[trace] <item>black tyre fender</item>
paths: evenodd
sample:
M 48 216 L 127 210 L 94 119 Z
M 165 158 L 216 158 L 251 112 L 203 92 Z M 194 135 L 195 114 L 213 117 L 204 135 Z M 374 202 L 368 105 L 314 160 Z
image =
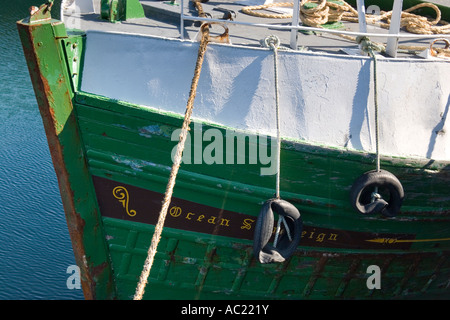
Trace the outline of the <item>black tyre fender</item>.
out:
M 404 191 L 401 183 L 395 175 L 385 170 L 376 171 L 376 169 L 365 173 L 356 179 L 351 188 L 350 193 L 350 200 L 353 207 L 361 214 L 368 215 L 380 212 L 385 216 L 390 217 L 396 216 L 399 212 L 403 202 L 404 196 Z M 387 201 L 381 198 L 372 202 L 370 196 L 371 192 L 377 188 L 386 190 L 389 194 L 389 199 Z
M 300 213 L 296 207 L 287 201 L 280 199 L 271 199 L 266 201 L 261 209 L 255 225 L 253 248 L 254 254 L 261 263 L 283 262 L 293 254 L 300 242 L 303 225 Z M 268 243 L 273 233 L 274 223 L 274 211 L 285 218 L 290 231 L 292 242 L 289 238 L 286 232 L 280 236 L 276 247 Z

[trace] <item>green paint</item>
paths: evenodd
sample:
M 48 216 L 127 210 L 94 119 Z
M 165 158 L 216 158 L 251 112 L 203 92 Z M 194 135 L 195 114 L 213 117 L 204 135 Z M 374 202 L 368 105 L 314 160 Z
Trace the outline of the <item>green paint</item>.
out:
M 79 91 L 85 35 L 79 32 L 65 32 L 62 24 L 52 19 L 31 23 L 25 18 L 18 26 L 58 178 L 77 263 L 81 267 L 84 291 L 87 298 L 107 299 L 112 298 L 129 299 L 133 296 L 153 232 L 152 225 L 101 216 L 92 180 L 92 175 L 156 192 L 163 193 L 166 187 L 171 165 L 170 153 L 177 142 L 171 140 L 172 132 L 181 127 L 182 116 Z M 450 293 L 447 284 L 450 273 L 450 241 L 413 241 L 409 250 L 388 250 L 389 241 L 380 244 L 379 249 L 355 248 L 335 248 L 319 245 L 324 236 L 312 229 L 302 236 L 319 246 L 300 245 L 296 253 L 284 264 L 260 265 L 252 255 L 252 241 L 165 227 L 144 297 L 154 299 L 253 299 L 414 298 L 432 295 L 448 298 Z M 310 144 L 303 141 L 284 140 L 282 145 L 281 197 L 296 205 L 301 213 L 305 226 L 362 233 L 386 233 L 415 235 L 416 240 L 447 239 L 450 230 L 448 186 L 450 173 L 450 163 L 382 157 L 381 167 L 395 174 L 403 184 L 406 196 L 401 214 L 395 219 L 360 215 L 353 210 L 348 199 L 350 186 L 359 175 L 375 167 L 375 155 Z M 185 164 L 181 166 L 174 191 L 174 197 L 216 208 L 257 217 L 262 203 L 274 194 L 275 176 L 261 176 L 258 165 L 246 164 L 205 165 Z M 381 290 L 367 289 L 367 268 L 372 265 L 383 267 Z M 203 130 L 216 129 L 223 135 L 232 128 L 203 123 Z M 200 151 L 204 151 L 209 143 L 205 143 Z M 246 151 L 251 144 L 246 142 Z
M 65 57 L 67 62 L 68 75 L 70 80 L 71 85 L 71 89 L 73 92 L 77 92 L 79 87 L 81 84 L 82 72 L 82 68 L 84 60 L 83 50 L 85 43 L 85 36 L 83 32 L 77 31 L 71 31 L 70 36 L 60 37 L 62 40 L 61 44 L 64 48 Z
M 138 18 L 142 18 L 145 16 L 143 8 L 139 1 L 140 0 L 101 0 L 101 15 L 102 19 L 109 20 L 110 22 L 125 21 L 131 19 Z
M 450 243 L 440 242 L 437 251 L 435 242 L 414 242 L 409 251 L 386 252 L 381 245 L 380 250 L 354 250 L 300 247 L 301 251 L 285 266 L 262 266 L 252 260 L 251 241 L 227 238 L 165 228 L 152 271 L 145 298 L 173 298 L 274 299 L 354 297 L 363 298 L 387 298 L 392 293 L 408 286 L 412 291 L 408 297 L 421 296 L 439 261 L 449 261 L 446 253 Z M 281 195 L 299 208 L 305 224 L 333 229 L 367 232 L 392 232 L 417 234 L 417 238 L 444 237 L 449 233 L 448 209 L 450 205 L 446 188 L 449 165 L 444 163 L 434 163 L 432 168 L 421 161 L 383 157 L 381 166 L 398 175 L 408 195 L 400 218 L 386 219 L 375 216 L 364 217 L 353 211 L 348 200 L 348 191 L 356 176 L 375 167 L 374 155 L 306 144 L 299 141 L 284 141 L 281 155 L 282 159 Z M 89 94 L 79 91 L 76 96 L 76 107 L 90 170 L 93 175 L 163 193 L 169 176 L 171 161 L 169 155 L 176 142 L 170 140 L 171 133 L 182 125 L 182 116 Z M 252 165 L 186 165 L 182 164 L 173 196 L 214 207 L 257 216 L 263 201 L 273 196 L 275 182 L 274 177 L 259 175 L 259 167 Z M 120 269 L 116 274 L 119 298 L 131 298 L 151 238 L 153 226 L 104 217 L 106 233 L 111 236 L 109 241 L 113 266 Z M 393 264 L 384 275 L 384 291 L 370 291 L 365 285 L 365 271 L 370 264 L 383 265 L 388 259 Z M 410 266 L 414 264 L 419 252 L 423 252 L 415 277 L 403 283 Z M 331 255 L 319 277 L 313 281 L 324 252 Z M 203 129 L 214 128 L 225 134 L 226 128 L 203 123 Z M 439 291 L 437 281 L 425 290 L 431 294 Z M 353 265 L 351 281 L 343 280 Z M 152 128 L 153 134 L 143 132 L 142 128 Z M 442 274 L 449 275 L 449 267 L 443 267 Z M 206 254 L 215 251 L 211 261 Z
M 81 270 L 85 297 L 102 299 L 109 298 L 115 293 L 112 284 L 111 271 L 101 222 L 95 200 L 92 196 L 92 184 L 85 160 L 83 145 L 81 141 L 72 103 L 73 92 L 65 58 L 62 48 L 62 38 L 55 38 L 54 34 L 61 34 L 61 22 L 47 19 L 39 22 L 30 22 L 28 18 L 18 22 L 18 28 L 39 108 L 42 116 L 51 154 L 58 180 L 69 229 L 72 239 L 76 261 Z M 41 10 L 46 10 L 46 6 L 41 6 Z

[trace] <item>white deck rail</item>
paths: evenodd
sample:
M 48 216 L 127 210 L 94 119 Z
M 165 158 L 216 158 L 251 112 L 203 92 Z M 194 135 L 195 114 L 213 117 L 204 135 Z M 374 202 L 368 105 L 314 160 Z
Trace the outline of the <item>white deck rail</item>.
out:
M 360 23 L 360 31 L 357 32 L 319 28 L 305 26 L 300 24 L 299 14 L 294 14 L 290 25 L 263 24 L 229 20 L 226 21 L 227 24 L 246 25 L 255 27 L 268 28 L 283 30 L 291 30 L 290 43 L 290 47 L 295 50 L 298 44 L 298 30 L 309 31 L 315 31 L 325 33 L 353 36 L 382 37 L 388 39 L 388 54 L 394 57 L 396 55 L 398 39 L 402 38 L 405 39 L 417 39 L 450 38 L 450 35 L 439 34 L 441 35 L 400 34 L 400 20 L 402 4 L 403 0 L 394 0 L 394 11 L 392 25 L 388 34 L 380 33 L 372 33 L 366 32 L 365 21 L 365 11 L 364 0 L 357 0 L 358 10 L 359 19 Z M 224 20 L 191 16 L 184 14 L 184 2 L 189 0 L 180 0 L 180 35 L 181 39 L 184 39 L 184 20 L 194 21 L 217 22 L 224 22 Z M 293 12 L 299 12 L 300 8 L 300 0 L 294 0 L 293 7 Z

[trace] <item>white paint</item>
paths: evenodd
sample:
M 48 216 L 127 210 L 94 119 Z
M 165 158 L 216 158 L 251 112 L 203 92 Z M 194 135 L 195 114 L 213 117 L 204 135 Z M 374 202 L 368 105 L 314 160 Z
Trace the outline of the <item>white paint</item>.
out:
M 65 10 L 66 14 L 71 13 L 69 12 L 86 13 L 92 13 L 98 10 L 94 10 L 94 1 L 99 2 L 95 0 L 78 0 L 74 1 L 68 0 L 63 0 L 61 4 L 61 10 Z
M 394 3 L 391 17 L 391 21 L 389 30 L 389 34 L 399 34 L 400 30 L 401 22 L 402 10 L 403 0 L 394 0 Z M 398 42 L 398 38 L 388 38 L 387 40 L 386 51 L 387 54 L 392 57 L 396 57 L 397 55 Z
M 367 32 L 367 28 L 365 12 L 365 5 L 364 0 L 357 0 L 357 7 L 358 17 L 359 31 L 365 33 Z
M 344 148 L 375 152 L 373 85 L 373 63 L 370 58 L 340 55 L 279 51 L 279 73 L 282 137 Z M 86 53 L 81 90 L 166 111 L 184 114 L 197 55 L 198 43 L 152 37 L 91 31 L 87 33 Z M 443 61 L 431 61 L 412 59 L 393 59 L 380 58 L 378 62 L 380 137 L 381 154 L 450 160 L 450 126 L 448 116 L 450 105 L 450 63 Z M 269 50 L 212 44 L 208 47 L 199 83 L 193 117 L 234 128 L 267 134 L 276 135 L 273 68 L 273 53 Z
M 100 7 L 99 0 L 76 0 L 78 1 L 70 0 L 62 0 L 60 8 L 60 17 L 61 21 L 65 24 L 66 28 L 71 29 L 81 29 L 81 20 L 79 19 L 83 14 L 90 13 L 99 13 Z

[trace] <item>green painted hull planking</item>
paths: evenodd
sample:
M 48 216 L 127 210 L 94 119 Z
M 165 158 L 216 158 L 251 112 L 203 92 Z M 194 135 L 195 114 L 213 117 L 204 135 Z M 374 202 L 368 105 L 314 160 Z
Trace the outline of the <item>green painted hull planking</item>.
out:
M 400 214 L 394 218 L 386 218 L 379 215 L 363 216 L 355 211 L 349 202 L 349 191 L 355 179 L 363 173 L 375 168 L 375 155 L 286 140 L 281 145 L 281 197 L 295 205 L 301 213 L 303 228 L 300 244 L 294 254 L 283 263 L 261 264 L 253 254 L 253 236 L 256 219 L 263 203 L 274 196 L 275 175 L 260 175 L 260 166 L 249 164 L 248 158 L 241 164 L 181 164 L 166 223 L 151 271 L 144 299 L 270 299 L 395 298 L 450 298 L 450 198 L 448 194 L 450 167 L 449 163 L 381 157 L 381 167 L 396 175 L 403 185 L 405 197 Z M 171 153 L 177 142 L 171 138 L 173 132 L 182 126 L 181 116 L 78 91 L 78 80 L 82 67 L 84 33 L 66 31 L 63 24 L 50 18 L 49 13 L 38 21 L 22 20 L 17 23 L 58 179 L 77 264 L 80 266 L 83 289 L 86 299 L 131 299 L 134 295 L 156 222 L 172 164 Z M 381 273 L 381 289 L 368 286 L 371 266 L 378 266 Z M 224 136 L 234 129 L 202 123 L 202 130 L 215 128 Z M 204 142 L 201 150 L 191 149 L 192 154 L 206 151 L 210 142 Z M 224 149 L 214 156 L 224 159 L 229 150 Z M 246 143 L 246 150 L 253 148 L 249 139 Z M 191 124 L 193 135 L 198 121 Z M 237 153 L 237 142 L 232 152 Z M 72 64 L 75 57 L 79 64 Z
M 110 22 L 125 21 L 128 19 L 136 18 L 140 18 L 144 17 L 144 11 L 141 5 L 138 0 L 101 0 L 101 18 L 110 21 Z

